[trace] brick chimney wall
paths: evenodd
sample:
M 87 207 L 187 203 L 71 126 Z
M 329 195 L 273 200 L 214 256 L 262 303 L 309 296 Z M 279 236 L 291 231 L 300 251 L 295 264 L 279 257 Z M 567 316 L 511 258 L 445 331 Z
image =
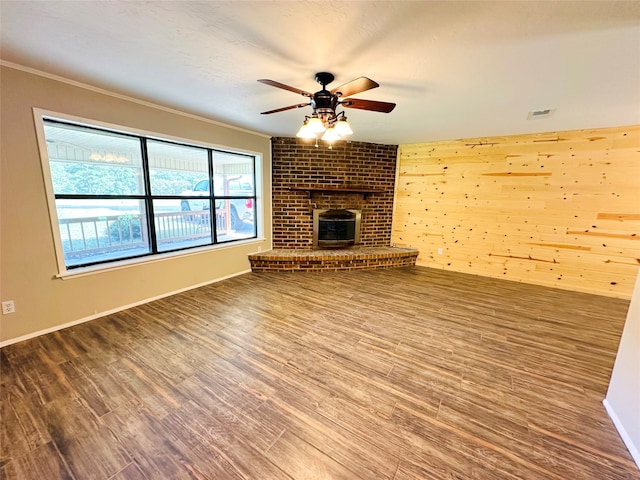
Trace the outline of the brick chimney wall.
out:
M 352 208 L 362 210 L 361 229 L 361 246 L 380 247 L 390 246 L 397 149 L 397 145 L 388 145 L 358 142 L 336 142 L 330 150 L 323 141 L 316 149 L 313 142 L 296 138 L 274 137 L 272 141 L 272 174 L 273 248 L 284 249 L 312 249 L 312 213 L 314 208 L 325 209 Z M 364 188 L 378 191 L 373 193 L 315 192 L 297 191 L 290 188 L 309 187 Z

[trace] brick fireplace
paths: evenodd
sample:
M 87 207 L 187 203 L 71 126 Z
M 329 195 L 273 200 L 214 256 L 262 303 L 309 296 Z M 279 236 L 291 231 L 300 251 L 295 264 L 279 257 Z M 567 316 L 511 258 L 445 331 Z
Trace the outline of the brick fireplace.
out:
M 337 142 L 330 150 L 323 142 L 316 148 L 313 143 L 295 138 L 278 137 L 272 140 L 272 170 L 273 249 L 313 249 L 313 209 L 353 209 L 361 211 L 360 245 L 367 247 L 389 247 L 391 238 L 391 226 L 394 192 L 397 146 L 358 142 Z
M 317 147 L 311 142 L 295 138 L 276 137 L 272 139 L 272 181 L 273 251 L 249 255 L 253 271 L 331 270 L 349 270 L 367 268 L 383 268 L 414 265 L 418 251 L 413 249 L 399 249 L 390 247 L 397 146 L 359 142 L 337 142 L 331 150 L 323 142 Z M 337 210 L 341 209 L 358 211 L 360 216 L 359 241 L 357 245 L 344 249 L 314 249 L 313 234 L 313 210 Z

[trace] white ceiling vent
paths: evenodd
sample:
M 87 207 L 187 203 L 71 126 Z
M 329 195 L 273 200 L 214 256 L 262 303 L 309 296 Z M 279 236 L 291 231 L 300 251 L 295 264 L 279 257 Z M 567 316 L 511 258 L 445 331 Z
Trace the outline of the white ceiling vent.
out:
M 555 110 L 553 109 L 544 109 L 546 110 L 541 110 L 533 111 L 529 112 L 528 116 L 527 117 L 528 120 L 540 119 L 544 119 L 548 118 L 552 115 Z

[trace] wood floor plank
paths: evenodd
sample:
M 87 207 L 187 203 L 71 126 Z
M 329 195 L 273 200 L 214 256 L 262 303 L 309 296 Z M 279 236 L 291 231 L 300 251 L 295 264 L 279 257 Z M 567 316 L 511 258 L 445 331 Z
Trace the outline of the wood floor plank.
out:
M 0 477 L 10 480 L 70 479 L 127 480 L 183 479 L 250 480 L 348 479 L 395 480 L 640 480 L 640 474 L 602 406 L 629 303 L 621 300 L 420 267 L 394 269 L 312 273 L 265 272 L 246 274 L 168 297 L 34 339 L 5 347 L 0 352 Z
M 184 387 L 195 394 L 196 400 L 187 404 L 164 419 L 163 423 L 167 428 L 171 427 L 177 436 L 188 445 L 194 448 L 199 444 L 209 445 L 215 442 L 220 432 L 226 432 L 233 435 L 260 452 L 264 452 L 283 431 L 278 425 L 259 423 L 235 404 L 230 404 L 218 395 L 212 387 L 204 389 L 194 381 L 190 386 L 185 382 Z
M 0 465 L 14 457 L 23 455 L 36 449 L 50 442 L 51 438 L 43 420 L 37 411 L 36 403 L 29 398 L 27 392 L 17 389 L 10 390 L 3 388 L 3 396 L 0 402 Z
M 317 480 L 322 479 L 349 480 L 364 479 L 358 473 L 349 469 L 311 445 L 303 439 L 286 430 L 275 442 L 264 455 L 274 463 L 278 465 L 292 478 L 303 480 Z
M 399 405 L 394 413 L 398 422 L 406 426 L 415 435 L 425 440 L 421 449 L 421 456 L 441 458 L 438 463 L 446 466 L 448 470 L 456 471 L 456 465 L 462 465 L 467 471 L 468 478 L 544 478 L 556 480 L 565 480 L 566 477 L 558 476 L 552 471 L 520 454 L 526 449 L 520 444 L 513 444 L 506 448 L 502 445 L 491 440 L 477 435 L 477 430 L 466 427 L 462 428 L 445 418 L 434 418 L 419 411 L 405 405 Z M 410 452 L 408 458 L 416 462 L 415 452 Z
M 261 469 L 266 473 L 271 471 L 274 478 L 286 478 L 278 468 L 262 456 L 263 450 L 273 443 L 281 432 L 274 432 L 251 420 L 244 415 L 229 409 L 229 405 L 215 401 L 210 394 L 208 400 L 201 406 L 194 403 L 187 403 L 180 409 L 163 419 L 162 424 L 194 452 L 200 456 L 211 453 L 216 459 L 214 465 L 206 467 L 227 475 L 230 471 L 237 477 L 255 476 Z M 194 462 L 193 467 L 202 470 L 206 465 Z
M 183 452 L 188 448 L 182 445 L 180 440 L 162 426 L 161 422 L 142 405 L 131 404 L 120 407 L 116 410 L 104 416 L 104 420 L 113 434 L 134 461 L 147 479 L 162 478 L 170 478 L 178 480 L 193 478 L 188 467 L 189 461 L 185 459 Z
M 132 392 L 111 369 L 109 364 L 105 364 L 91 355 L 87 354 L 60 364 L 60 368 L 66 376 L 69 382 L 88 407 L 93 409 L 97 417 L 101 416 L 130 401 L 137 398 L 137 392 Z
M 131 463 L 128 465 L 119 472 L 112 476 L 109 480 L 149 480 L 142 472 L 139 468 L 136 463 Z
M 89 479 L 95 479 L 108 478 L 118 472 L 131 461 L 128 453 L 109 429 L 100 419 L 96 418 L 93 412 L 76 399 L 60 399 L 45 405 L 43 415 L 50 435 L 65 463 L 76 478 Z
M 67 467 L 53 442 L 49 442 L 31 451 L 20 456 L 16 456 L 10 461 L 0 466 L 0 478 L 10 480 L 36 479 L 59 480 L 78 480 Z
M 277 398 L 266 402 L 257 409 L 248 413 L 251 417 L 264 424 L 273 423 L 301 438 L 341 464 L 356 472 L 364 478 L 392 478 L 399 459 L 386 448 L 382 449 L 365 440 L 361 435 L 338 426 L 319 411 L 302 402 L 286 402 Z
M 45 335 L 37 338 L 42 350 L 47 352 L 48 357 L 53 361 L 57 363 L 60 363 L 76 357 L 86 352 L 83 346 L 73 337 L 58 331 L 59 332 L 53 332 L 49 335 Z
M 134 397 L 144 405 L 160 419 L 181 405 L 187 399 L 158 373 L 139 361 L 135 356 L 130 355 L 108 365 L 109 372 L 126 388 L 130 397 Z
M 73 389 L 56 362 L 49 358 L 47 353 L 41 349 L 36 349 L 20 357 L 12 362 L 16 371 L 20 378 L 22 384 L 27 392 L 41 405 L 65 396 L 73 395 Z

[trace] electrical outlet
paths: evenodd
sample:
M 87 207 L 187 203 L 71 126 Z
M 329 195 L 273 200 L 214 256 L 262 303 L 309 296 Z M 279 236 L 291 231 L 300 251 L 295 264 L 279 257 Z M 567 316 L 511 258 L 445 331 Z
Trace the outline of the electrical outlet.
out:
M 2 313 L 6 315 L 6 314 L 10 314 L 15 312 L 15 305 L 13 300 L 8 300 L 10 301 L 6 301 L 2 302 Z
M 442 248 L 438 248 L 437 252 L 440 256 L 441 255 L 443 254 L 443 250 Z

